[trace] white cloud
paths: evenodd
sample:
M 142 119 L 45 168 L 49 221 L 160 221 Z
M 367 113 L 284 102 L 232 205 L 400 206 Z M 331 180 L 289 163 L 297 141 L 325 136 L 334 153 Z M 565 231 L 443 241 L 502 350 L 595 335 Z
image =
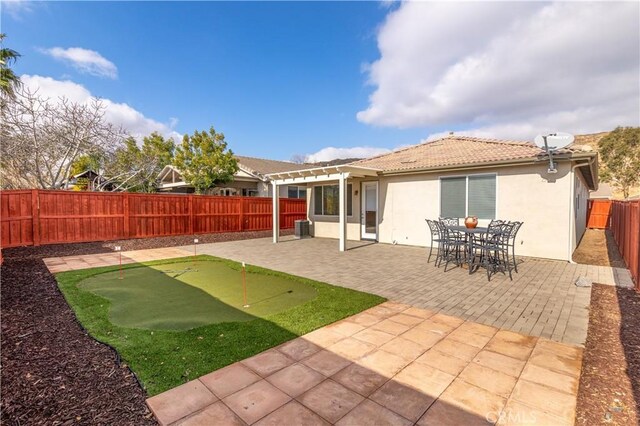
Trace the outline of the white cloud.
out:
M 64 48 L 58 47 L 41 49 L 41 52 L 70 65 L 80 72 L 100 77 L 105 77 L 113 79 L 117 79 L 118 73 L 116 65 L 104 57 L 96 51 L 77 47 Z
M 361 146 L 363 147 L 338 148 L 334 147 L 327 147 L 320 150 L 315 153 L 307 155 L 304 162 L 315 162 L 328 161 L 336 159 L 357 158 L 366 158 L 391 152 L 391 150 L 384 148 Z
M 389 13 L 377 36 L 381 58 L 370 65 L 368 72 L 369 81 L 375 88 L 367 108 L 356 115 L 359 121 L 375 125 L 405 128 L 438 125 L 464 126 L 472 130 L 463 133 L 485 136 L 527 139 L 545 131 L 592 132 L 610 129 L 618 125 L 640 125 L 640 86 L 638 78 L 640 70 L 640 7 L 638 3 L 526 2 L 430 3 L 407 2 Z
M 24 14 L 32 12 L 33 8 L 33 2 L 24 0 L 3 0 L 1 6 L 1 10 L 7 13 L 14 19 L 18 21 L 22 20 Z
M 100 98 L 105 108 L 105 120 L 117 126 L 121 126 L 132 136 L 139 138 L 156 131 L 168 137 L 173 137 L 177 142 L 183 136 L 173 130 L 177 120 L 173 117 L 167 125 L 147 117 L 143 114 L 125 103 L 119 103 L 108 99 Z M 37 90 L 39 95 L 49 98 L 54 101 L 64 96 L 72 102 L 81 103 L 89 103 L 95 98 L 88 89 L 81 85 L 68 80 L 62 81 L 47 77 L 35 75 L 22 75 L 21 80 L 26 88 L 33 91 Z

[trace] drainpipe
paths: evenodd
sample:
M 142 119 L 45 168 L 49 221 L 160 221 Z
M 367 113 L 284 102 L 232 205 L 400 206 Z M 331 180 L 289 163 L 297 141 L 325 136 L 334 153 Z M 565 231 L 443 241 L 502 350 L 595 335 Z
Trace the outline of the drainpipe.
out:
M 577 264 L 572 259 L 573 250 L 572 243 L 572 239 L 575 226 L 575 203 L 574 199 L 575 185 L 575 169 L 587 165 L 592 166 L 594 159 L 594 157 L 587 162 L 579 163 L 572 166 L 570 172 L 570 207 L 569 230 L 568 253 L 568 262 L 571 264 Z

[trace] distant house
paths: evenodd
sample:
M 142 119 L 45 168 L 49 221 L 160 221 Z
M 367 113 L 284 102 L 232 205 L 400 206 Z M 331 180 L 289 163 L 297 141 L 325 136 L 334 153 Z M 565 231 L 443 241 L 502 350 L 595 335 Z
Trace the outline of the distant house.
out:
M 612 189 L 610 185 L 605 183 L 600 183 L 596 191 L 591 191 L 588 198 L 592 199 L 611 200 L 613 197 L 613 193 Z
M 100 189 L 99 187 L 105 183 L 106 179 L 93 170 L 87 170 L 69 178 L 68 182 L 63 182 L 62 187 L 70 190 L 79 191 L 95 191 Z M 112 189 L 112 185 L 108 184 L 103 189 L 108 191 Z
M 235 175 L 232 182 L 211 189 L 206 193 L 210 195 L 235 196 L 254 196 L 267 197 L 272 195 L 270 181 L 267 175 L 271 173 L 277 173 L 292 172 L 296 170 L 310 168 L 310 164 L 298 164 L 290 162 L 264 159 L 242 156 L 235 156 L 238 162 L 239 170 Z M 183 193 L 188 194 L 194 192 L 194 188 L 184 181 L 180 172 L 177 168 L 167 164 L 159 174 L 159 192 Z M 306 198 L 306 186 L 287 185 L 280 187 L 279 197 L 292 198 Z
M 516 240 L 516 254 L 536 257 L 569 260 L 586 228 L 586 213 L 589 191 L 598 187 L 598 159 L 596 151 L 576 145 L 557 151 L 554 157 L 556 172 L 550 174 L 548 154 L 530 142 L 487 139 L 452 135 L 441 139 L 343 165 L 298 170 L 294 173 L 271 173 L 273 186 L 288 185 L 307 186 L 308 214 L 312 235 L 319 237 L 339 238 L 339 249 L 346 250 L 346 240 L 371 240 L 388 243 L 422 246 L 430 245 L 430 237 L 425 218 L 477 216 L 485 227 L 492 218 L 524 222 Z M 274 214 L 274 224 L 279 219 Z

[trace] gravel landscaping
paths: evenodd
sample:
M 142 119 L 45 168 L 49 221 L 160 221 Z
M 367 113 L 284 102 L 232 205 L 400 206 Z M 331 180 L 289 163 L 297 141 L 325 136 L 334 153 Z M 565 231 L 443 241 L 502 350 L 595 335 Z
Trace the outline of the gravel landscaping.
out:
M 594 284 L 592 290 L 589 329 L 583 357 L 583 363 L 578 396 L 576 424 L 582 426 L 589 426 L 598 424 L 631 425 L 640 425 L 640 295 L 633 290 L 598 284 Z

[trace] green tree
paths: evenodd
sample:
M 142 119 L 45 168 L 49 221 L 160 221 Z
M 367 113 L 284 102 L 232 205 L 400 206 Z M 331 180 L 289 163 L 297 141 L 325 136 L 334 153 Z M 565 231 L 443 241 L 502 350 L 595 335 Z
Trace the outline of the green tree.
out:
M 142 147 L 138 146 L 137 141 L 132 137 L 127 138 L 122 146 L 116 149 L 111 159 L 105 167 L 108 178 L 103 186 L 109 185 L 116 190 L 125 190 L 133 192 L 156 192 L 158 182 L 158 175 L 164 167 L 172 162 L 175 148 L 175 144 L 172 138 L 165 139 L 160 133 L 155 132 L 143 138 Z
M 72 162 L 71 166 L 70 175 L 74 176 L 89 170 L 92 170 L 99 174 L 101 159 L 99 155 L 91 154 L 86 154 L 78 157 Z
M 599 151 L 602 161 L 601 177 L 603 181 L 608 182 L 613 186 L 622 191 L 625 198 L 628 198 L 630 188 L 636 185 L 640 184 L 640 127 L 618 127 L 613 131 L 599 141 Z
M 167 165 L 172 163 L 175 152 L 175 141 L 171 138 L 165 138 L 157 132 L 153 132 L 148 136 L 143 139 L 141 154 L 147 160 L 153 161 L 156 172 L 156 175 Z
M 6 38 L 6 34 L 0 32 L 0 92 L 3 98 L 8 97 L 13 98 L 15 95 L 15 88 L 21 84 L 20 78 L 16 75 L 10 67 L 21 55 L 17 51 L 4 47 L 4 39 Z
M 200 194 L 209 189 L 221 184 L 227 183 L 233 180 L 234 175 L 238 170 L 237 162 L 232 151 L 228 149 L 223 133 L 217 133 L 212 126 L 209 131 L 195 131 L 193 135 L 185 135 L 181 144 L 177 146 L 175 155 L 174 164 L 180 171 L 185 181 L 195 188 L 196 193 Z

